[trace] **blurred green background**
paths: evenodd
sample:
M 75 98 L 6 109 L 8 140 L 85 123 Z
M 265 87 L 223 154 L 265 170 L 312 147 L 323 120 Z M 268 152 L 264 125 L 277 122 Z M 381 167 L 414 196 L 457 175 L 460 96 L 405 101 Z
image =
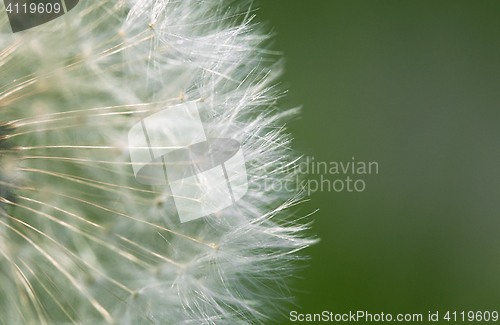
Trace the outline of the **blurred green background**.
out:
M 291 90 L 280 105 L 287 107 L 303 105 L 302 117 L 288 125 L 295 138 L 295 149 L 324 162 L 377 161 L 380 174 L 361 176 L 367 185 L 364 192 L 316 192 L 302 208 L 303 213 L 319 208 L 313 230 L 323 240 L 306 252 L 311 255 L 310 266 L 299 275 L 305 279 L 297 281 L 298 313 L 319 313 L 326 310 L 336 313 L 362 310 L 374 313 L 422 313 L 425 319 L 429 312 L 463 311 L 500 310 L 500 147 L 500 1 L 411 1 L 263 0 L 257 4 L 259 21 L 267 21 L 277 34 L 273 48 L 284 51 L 287 62 L 285 75 L 281 79 L 283 88 Z M 332 180 L 346 176 L 326 175 Z M 282 324 L 293 324 L 283 319 Z

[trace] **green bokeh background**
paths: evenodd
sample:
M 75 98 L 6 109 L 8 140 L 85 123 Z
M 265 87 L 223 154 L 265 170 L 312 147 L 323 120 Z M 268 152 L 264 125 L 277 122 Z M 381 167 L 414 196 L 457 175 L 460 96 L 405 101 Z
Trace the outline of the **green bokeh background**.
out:
M 429 312 L 464 311 L 500 310 L 500 149 L 500 1 L 414 1 L 262 0 L 258 5 L 259 20 L 268 22 L 278 34 L 273 49 L 283 50 L 287 61 L 286 72 L 281 81 L 290 92 L 281 103 L 286 107 L 303 105 L 302 117 L 288 125 L 295 138 L 295 148 L 320 161 L 377 161 L 380 174 L 361 177 L 366 183 L 365 192 L 325 192 L 312 194 L 311 201 L 301 206 L 304 213 L 319 208 L 313 230 L 323 241 L 308 250 L 312 258 L 309 267 L 300 274 L 305 279 L 297 281 L 298 313 L 319 313 L 326 310 L 336 313 L 363 310 L 373 313 L 422 313 L 425 319 Z

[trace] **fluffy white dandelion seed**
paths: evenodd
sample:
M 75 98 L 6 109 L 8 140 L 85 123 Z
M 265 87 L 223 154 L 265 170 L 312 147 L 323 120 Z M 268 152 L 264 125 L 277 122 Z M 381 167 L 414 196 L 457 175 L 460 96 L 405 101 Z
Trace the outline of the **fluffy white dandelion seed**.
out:
M 21 33 L 12 34 L 4 7 L 0 11 L 0 324 L 249 324 L 270 322 L 289 297 L 287 281 L 297 267 L 298 251 L 315 242 L 302 234 L 308 228 L 287 210 L 301 199 L 300 193 L 268 188 L 264 183 L 275 180 L 290 183 L 294 178 L 290 139 L 281 127 L 283 118 L 296 114 L 296 110 L 280 111 L 274 105 L 280 94 L 272 84 L 282 68 L 274 53 L 266 48 L 267 36 L 252 22 L 254 14 L 247 3 L 213 0 L 170 1 L 166 0 L 86 0 L 60 18 Z M 182 224 L 179 199 L 187 199 L 167 183 L 150 185 L 138 182 L 131 153 L 128 135 L 134 126 L 165 110 L 193 106 L 199 109 L 205 139 L 229 139 L 238 146 L 227 158 L 242 150 L 246 183 L 229 163 L 225 164 L 225 178 L 232 189 L 232 202 L 211 210 L 209 214 Z M 204 195 L 219 187 L 198 170 L 196 184 Z M 219 201 L 201 196 L 187 198 L 206 207 Z M 181 123 L 176 117 L 165 120 L 164 129 L 171 130 Z M 236 199 L 237 185 L 244 189 Z M 146 150 L 153 150 L 149 140 Z

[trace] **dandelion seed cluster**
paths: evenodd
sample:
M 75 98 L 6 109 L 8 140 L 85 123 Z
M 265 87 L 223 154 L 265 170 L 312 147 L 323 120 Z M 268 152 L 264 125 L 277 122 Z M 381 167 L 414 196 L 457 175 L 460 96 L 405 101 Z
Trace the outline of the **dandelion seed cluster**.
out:
M 0 324 L 258 324 L 272 322 L 290 296 L 287 282 L 297 267 L 298 252 L 316 241 L 303 235 L 308 225 L 288 210 L 301 200 L 301 194 L 262 189 L 263 178 L 294 179 L 294 163 L 289 137 L 282 128 L 283 120 L 295 114 L 296 110 L 281 111 L 274 106 L 281 94 L 272 84 L 281 71 L 279 56 L 266 48 L 269 37 L 253 22 L 254 14 L 246 2 L 192 0 L 178 1 L 159 0 L 115 1 L 81 1 L 77 7 L 58 19 L 21 33 L 12 34 L 4 7 L 0 10 Z M 134 178 L 126 136 L 132 126 L 147 116 L 176 105 L 193 102 L 203 106 L 207 117 L 203 124 L 208 138 L 230 138 L 238 141 L 245 156 L 249 185 L 248 193 L 235 204 L 217 213 L 186 223 L 180 223 L 169 186 L 143 186 Z

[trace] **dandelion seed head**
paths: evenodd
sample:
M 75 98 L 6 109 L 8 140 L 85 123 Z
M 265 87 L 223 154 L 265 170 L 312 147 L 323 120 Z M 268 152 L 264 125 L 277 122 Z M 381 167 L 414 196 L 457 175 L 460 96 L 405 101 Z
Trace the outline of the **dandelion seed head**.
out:
M 0 17 L 0 197 L 0 324 L 249 324 L 272 323 L 291 297 L 288 282 L 304 258 L 299 251 L 316 242 L 304 234 L 308 227 L 290 209 L 302 199 L 302 192 L 271 189 L 265 186 L 266 179 L 294 182 L 293 166 L 294 154 L 290 146 L 291 138 L 283 129 L 283 122 L 298 110 L 280 110 L 275 103 L 284 94 L 273 85 L 282 68 L 282 60 L 268 48 L 268 36 L 256 22 L 249 2 L 226 1 L 99 0 L 83 2 L 62 17 L 25 32 L 12 34 L 6 17 Z M 137 182 L 126 137 L 131 128 L 153 114 L 184 105 L 195 105 L 199 111 L 207 139 L 232 139 L 240 145 L 248 178 L 248 191 L 237 203 L 204 217 L 181 224 L 175 200 L 177 195 L 169 186 L 145 185 Z M 217 187 L 202 175 L 199 186 L 208 192 Z M 193 200 L 208 202 L 205 196 Z

